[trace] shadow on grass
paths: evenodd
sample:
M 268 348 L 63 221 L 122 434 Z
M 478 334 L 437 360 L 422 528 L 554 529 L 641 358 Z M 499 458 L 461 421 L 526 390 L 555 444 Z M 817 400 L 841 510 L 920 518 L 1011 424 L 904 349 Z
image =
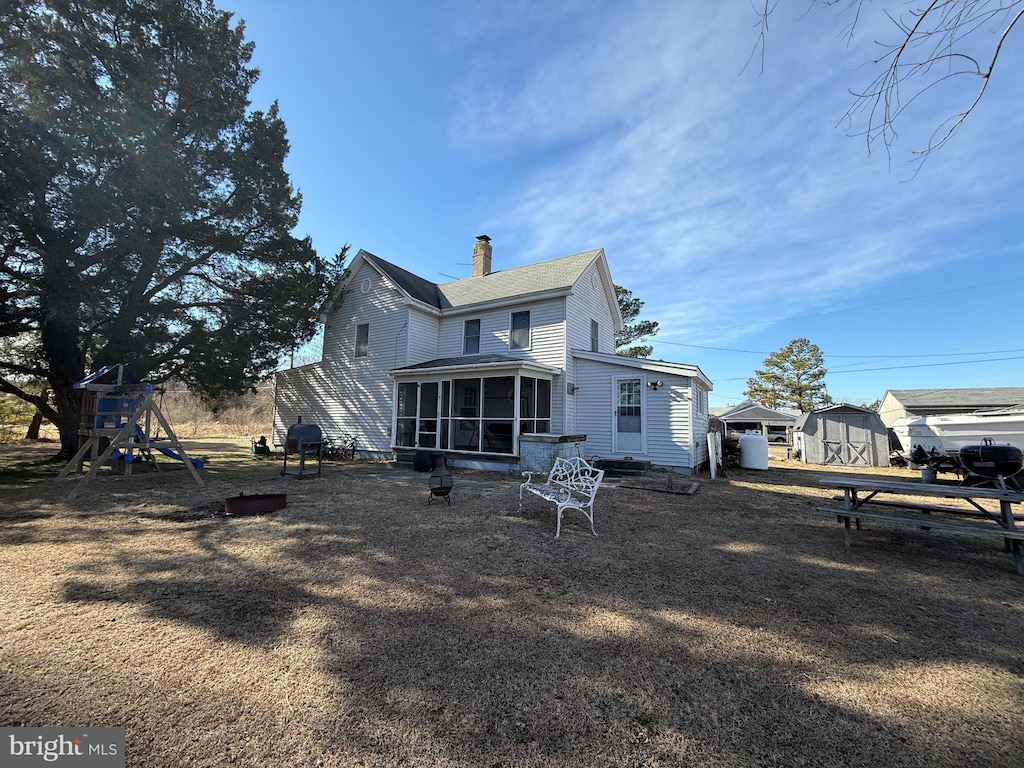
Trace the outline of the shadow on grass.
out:
M 186 625 L 239 645 L 264 650 L 289 642 L 282 654 L 316 682 L 314 697 L 287 722 L 261 721 L 280 745 L 253 764 L 389 765 L 692 766 L 760 765 L 1014 766 L 1024 750 L 1024 735 L 1012 724 L 1021 711 L 1023 589 L 1002 553 L 947 535 L 870 538 L 847 554 L 838 528 L 806 513 L 821 498 L 814 473 L 800 483 L 781 473 L 751 473 L 704 485 L 694 498 L 620 489 L 599 495 L 596 538 L 581 518 L 570 515 L 556 541 L 551 506 L 531 501 L 519 515 L 516 480 L 497 476 L 487 483 L 457 482 L 452 507 L 427 507 L 424 478 L 407 473 L 381 470 L 295 487 L 285 514 L 240 525 L 222 519 L 167 525 L 166 537 L 135 548 L 129 534 L 114 535 L 61 586 L 67 604 L 131 606 L 149 618 Z M 293 631 L 300 614 L 317 617 L 302 634 Z M 778 485 L 767 493 L 744 486 Z

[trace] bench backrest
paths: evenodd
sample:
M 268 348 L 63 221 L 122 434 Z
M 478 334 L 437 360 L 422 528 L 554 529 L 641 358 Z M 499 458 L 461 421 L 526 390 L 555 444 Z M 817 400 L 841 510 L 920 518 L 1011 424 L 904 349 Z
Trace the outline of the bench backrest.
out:
M 580 457 L 565 458 L 557 457 L 548 476 L 548 483 L 552 485 L 558 485 L 570 491 L 581 495 L 592 501 L 598 489 L 605 471 L 593 467 Z

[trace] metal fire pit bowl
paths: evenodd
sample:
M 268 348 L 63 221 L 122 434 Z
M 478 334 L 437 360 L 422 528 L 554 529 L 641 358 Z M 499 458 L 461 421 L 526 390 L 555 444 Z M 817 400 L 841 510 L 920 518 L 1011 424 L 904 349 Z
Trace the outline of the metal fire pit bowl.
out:
M 266 514 L 286 507 L 286 494 L 259 494 L 247 495 L 243 494 L 238 496 L 226 499 L 224 505 L 224 514 L 236 516 Z

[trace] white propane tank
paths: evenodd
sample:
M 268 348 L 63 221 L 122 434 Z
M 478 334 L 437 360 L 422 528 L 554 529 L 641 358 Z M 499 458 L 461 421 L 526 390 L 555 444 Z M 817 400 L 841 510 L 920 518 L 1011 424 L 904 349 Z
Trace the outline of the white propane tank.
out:
M 744 434 L 739 437 L 740 461 L 740 468 L 768 470 L 768 439 L 761 434 Z

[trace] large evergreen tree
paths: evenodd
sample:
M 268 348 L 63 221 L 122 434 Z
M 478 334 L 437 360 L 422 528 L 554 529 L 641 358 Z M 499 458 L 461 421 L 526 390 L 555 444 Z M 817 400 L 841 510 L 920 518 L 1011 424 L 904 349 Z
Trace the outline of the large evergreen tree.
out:
M 302 342 L 315 330 L 310 308 L 319 304 L 342 259 L 320 259 L 309 240 L 293 237 L 301 202 L 283 166 L 289 147 L 276 103 L 265 111 L 248 111 L 248 95 L 259 73 L 249 66 L 253 45 L 244 39 L 244 26 L 205 0 L 16 0 L 0 4 L 0 300 L 0 338 L 31 339 L 29 351 L 0 359 L 0 389 L 33 399 L 59 427 L 64 456 L 76 447 L 79 403 L 72 385 L 90 369 L 113 362 L 127 363 L 138 375 L 158 378 L 176 374 L 212 399 L 243 389 L 273 369 L 281 352 Z M 20 390 L 16 377 L 39 375 L 48 381 L 56 409 Z
M 754 377 L 748 379 L 745 396 L 756 402 L 771 408 L 792 407 L 807 412 L 832 403 L 824 381 L 827 371 L 820 348 L 805 338 L 796 338 L 785 347 L 771 354 L 764 360 L 762 369 L 756 370 Z

